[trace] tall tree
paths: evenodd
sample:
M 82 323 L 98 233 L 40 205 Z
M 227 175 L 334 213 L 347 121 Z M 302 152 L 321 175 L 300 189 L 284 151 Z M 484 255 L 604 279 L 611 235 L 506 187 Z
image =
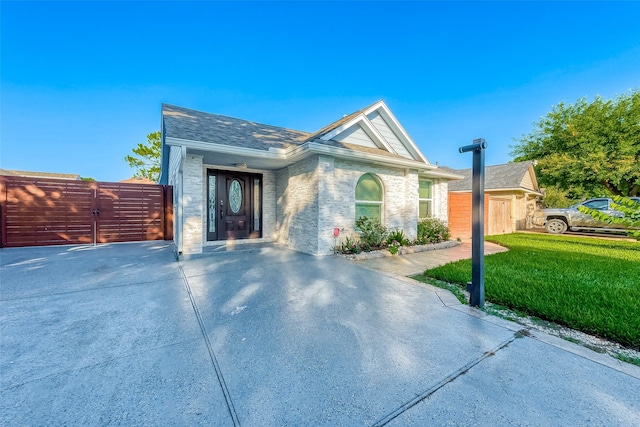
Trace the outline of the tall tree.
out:
M 147 135 L 147 143 L 138 143 L 136 147 L 132 149 L 134 155 L 129 155 L 125 156 L 125 159 L 131 167 L 136 169 L 134 176 L 147 178 L 157 182 L 160 172 L 161 150 L 161 132 L 157 131 Z
M 573 198 L 601 195 L 607 193 L 612 195 L 633 196 L 640 194 L 640 89 L 636 89 L 611 100 L 604 100 L 599 96 L 589 103 L 586 98 L 579 99 L 575 104 L 559 104 L 537 122 L 532 133 L 522 136 L 517 144 L 511 147 L 515 161 L 538 160 L 537 169 L 539 180 L 542 186 L 549 185 L 566 191 Z

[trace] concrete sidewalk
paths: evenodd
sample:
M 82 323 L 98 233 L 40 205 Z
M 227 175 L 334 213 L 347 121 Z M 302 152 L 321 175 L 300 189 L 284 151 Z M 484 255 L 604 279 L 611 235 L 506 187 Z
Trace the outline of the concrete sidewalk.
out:
M 87 247 L 29 248 L 0 250 L 0 419 L 3 425 L 233 425 L 256 426 L 289 425 L 401 425 L 605 425 L 636 426 L 640 415 L 640 369 L 559 339 L 523 330 L 519 326 L 460 304 L 449 292 L 405 278 L 381 274 L 337 257 L 317 258 L 275 247 L 263 247 L 259 252 L 227 254 L 177 262 L 165 242 Z
M 433 268 L 447 263 L 457 261 L 463 259 L 470 259 L 472 252 L 470 240 L 466 240 L 459 245 L 451 248 L 428 251 L 410 254 L 389 256 L 382 258 L 358 260 L 354 262 L 363 267 L 388 274 L 400 276 L 409 276 L 423 273 L 427 269 Z M 507 251 L 508 249 L 494 243 L 488 242 L 484 242 L 484 251 L 486 255 Z

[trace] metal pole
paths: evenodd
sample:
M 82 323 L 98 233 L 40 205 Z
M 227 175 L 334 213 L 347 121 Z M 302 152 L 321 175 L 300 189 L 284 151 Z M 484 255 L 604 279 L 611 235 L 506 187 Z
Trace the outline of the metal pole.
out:
M 480 307 L 484 307 L 484 215 L 484 160 L 485 156 L 484 151 L 487 145 L 484 139 L 475 139 L 472 145 L 466 146 L 459 149 L 461 153 L 472 151 L 473 155 L 472 182 L 472 282 L 468 289 L 470 293 L 470 305 Z

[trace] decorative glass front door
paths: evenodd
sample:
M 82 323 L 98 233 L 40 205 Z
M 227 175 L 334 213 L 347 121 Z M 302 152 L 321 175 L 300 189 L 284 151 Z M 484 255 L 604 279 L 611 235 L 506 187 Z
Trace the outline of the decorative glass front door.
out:
M 261 175 L 210 170 L 207 176 L 207 240 L 247 239 L 261 237 Z

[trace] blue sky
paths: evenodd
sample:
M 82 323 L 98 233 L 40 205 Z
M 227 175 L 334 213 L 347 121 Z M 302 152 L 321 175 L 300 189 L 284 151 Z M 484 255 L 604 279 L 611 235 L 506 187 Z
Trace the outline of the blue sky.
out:
M 0 44 L 0 168 L 81 174 L 102 181 L 119 181 L 134 174 L 123 159 L 138 142 L 144 142 L 148 133 L 159 129 L 161 102 L 311 132 L 382 98 L 432 163 L 458 168 L 471 167 L 471 155 L 458 153 L 458 148 L 480 137 L 487 139 L 486 164 L 507 163 L 513 139 L 531 131 L 534 123 L 554 105 L 600 94 L 607 99 L 640 86 L 640 2 L 150 2 L 0 2 Z

